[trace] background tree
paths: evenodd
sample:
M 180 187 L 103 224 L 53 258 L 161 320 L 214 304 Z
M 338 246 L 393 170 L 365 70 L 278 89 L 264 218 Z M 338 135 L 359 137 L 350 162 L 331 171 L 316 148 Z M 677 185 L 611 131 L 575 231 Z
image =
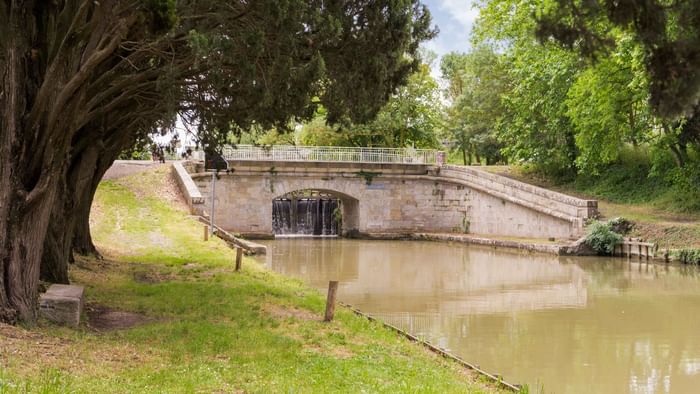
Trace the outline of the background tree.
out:
M 652 115 L 648 101 L 649 95 L 647 75 L 643 65 L 641 48 L 631 39 L 625 36 L 618 38 L 619 44 L 617 50 L 581 72 L 569 90 L 566 101 L 567 113 L 576 132 L 576 144 L 579 149 L 576 165 L 580 170 L 597 173 L 599 169 L 617 160 L 623 146 L 630 144 L 637 146 L 641 143 L 650 142 L 654 135 L 658 133 L 658 120 Z
M 501 150 L 503 146 L 498 139 L 497 130 L 498 124 L 504 111 L 502 96 L 510 88 L 504 59 L 493 51 L 489 46 L 481 45 L 466 54 L 451 53 L 442 58 L 441 72 L 447 83 L 444 93 L 451 104 L 447 109 L 447 136 L 455 148 L 461 152 L 464 164 L 471 164 L 472 156 L 478 161 L 483 157 L 488 165 L 503 161 Z
M 650 103 L 656 114 L 664 118 L 673 119 L 683 116 L 688 117 L 694 114 L 700 95 L 700 1 L 694 0 L 668 2 L 661 0 L 631 0 L 622 2 L 611 0 L 596 0 L 581 2 L 559 0 L 554 2 L 542 3 L 537 7 L 538 23 L 537 34 L 541 40 L 555 39 L 567 47 L 593 58 L 603 56 L 608 49 L 615 47 L 618 42 L 613 26 L 631 34 L 643 49 L 643 60 L 650 79 L 649 87 Z
M 307 145 L 365 146 L 434 148 L 438 146 L 437 136 L 442 120 L 442 112 L 438 84 L 430 74 L 430 53 L 421 52 L 419 59 L 424 59 L 415 71 L 409 76 L 405 85 L 400 87 L 393 93 L 374 119 L 368 122 L 346 122 L 334 125 L 328 123 L 329 119 L 325 109 L 321 108 L 312 121 L 305 124 L 302 131 L 301 142 Z

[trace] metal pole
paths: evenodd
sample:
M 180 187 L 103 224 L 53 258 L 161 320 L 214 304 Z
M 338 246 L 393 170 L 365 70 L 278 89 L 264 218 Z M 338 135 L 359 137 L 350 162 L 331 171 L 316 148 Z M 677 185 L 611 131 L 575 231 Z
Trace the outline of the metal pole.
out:
M 213 237 L 214 227 L 214 220 L 215 198 L 215 192 L 216 176 L 216 172 L 215 170 L 212 174 L 212 188 L 211 203 L 210 224 L 210 233 Z

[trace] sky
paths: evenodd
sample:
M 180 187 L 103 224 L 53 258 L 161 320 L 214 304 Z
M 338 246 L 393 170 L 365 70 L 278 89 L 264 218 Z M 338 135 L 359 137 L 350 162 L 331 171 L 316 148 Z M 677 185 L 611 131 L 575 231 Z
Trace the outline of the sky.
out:
M 437 37 L 422 46 L 433 51 L 438 54 L 438 59 L 432 67 L 432 73 L 435 78 L 439 77 L 439 57 L 452 51 L 465 52 L 469 50 L 470 44 L 470 35 L 473 24 L 478 15 L 478 10 L 474 9 L 472 0 L 423 0 L 423 2 L 429 9 L 431 13 L 434 25 L 437 25 L 440 31 Z

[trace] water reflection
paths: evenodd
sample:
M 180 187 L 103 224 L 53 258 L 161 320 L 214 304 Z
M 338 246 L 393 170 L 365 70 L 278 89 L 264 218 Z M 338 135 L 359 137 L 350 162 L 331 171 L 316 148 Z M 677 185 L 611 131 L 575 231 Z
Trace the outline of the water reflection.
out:
M 328 280 L 340 280 L 340 299 L 452 351 L 488 370 L 505 375 L 506 380 L 538 386 L 541 382 L 547 392 L 565 393 L 610 393 L 694 392 L 700 381 L 700 283 L 696 269 L 649 264 L 619 259 L 565 258 L 454 244 L 423 242 L 289 239 L 272 241 L 267 262 L 274 270 L 303 279 L 319 289 L 326 288 Z

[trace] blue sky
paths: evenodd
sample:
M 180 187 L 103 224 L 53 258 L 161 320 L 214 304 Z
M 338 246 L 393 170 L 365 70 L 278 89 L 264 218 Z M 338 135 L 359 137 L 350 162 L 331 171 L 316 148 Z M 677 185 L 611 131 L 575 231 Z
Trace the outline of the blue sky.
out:
M 469 48 L 470 44 L 469 42 L 471 30 L 474 22 L 478 15 L 478 11 L 472 7 L 474 1 L 470 0 L 423 0 L 423 3 L 427 5 L 432 15 L 433 23 L 439 27 L 440 33 L 436 38 L 424 44 L 424 47 L 435 52 L 440 56 L 453 51 L 466 52 Z M 437 61 L 433 66 L 433 74 L 435 77 L 439 76 L 439 57 Z

